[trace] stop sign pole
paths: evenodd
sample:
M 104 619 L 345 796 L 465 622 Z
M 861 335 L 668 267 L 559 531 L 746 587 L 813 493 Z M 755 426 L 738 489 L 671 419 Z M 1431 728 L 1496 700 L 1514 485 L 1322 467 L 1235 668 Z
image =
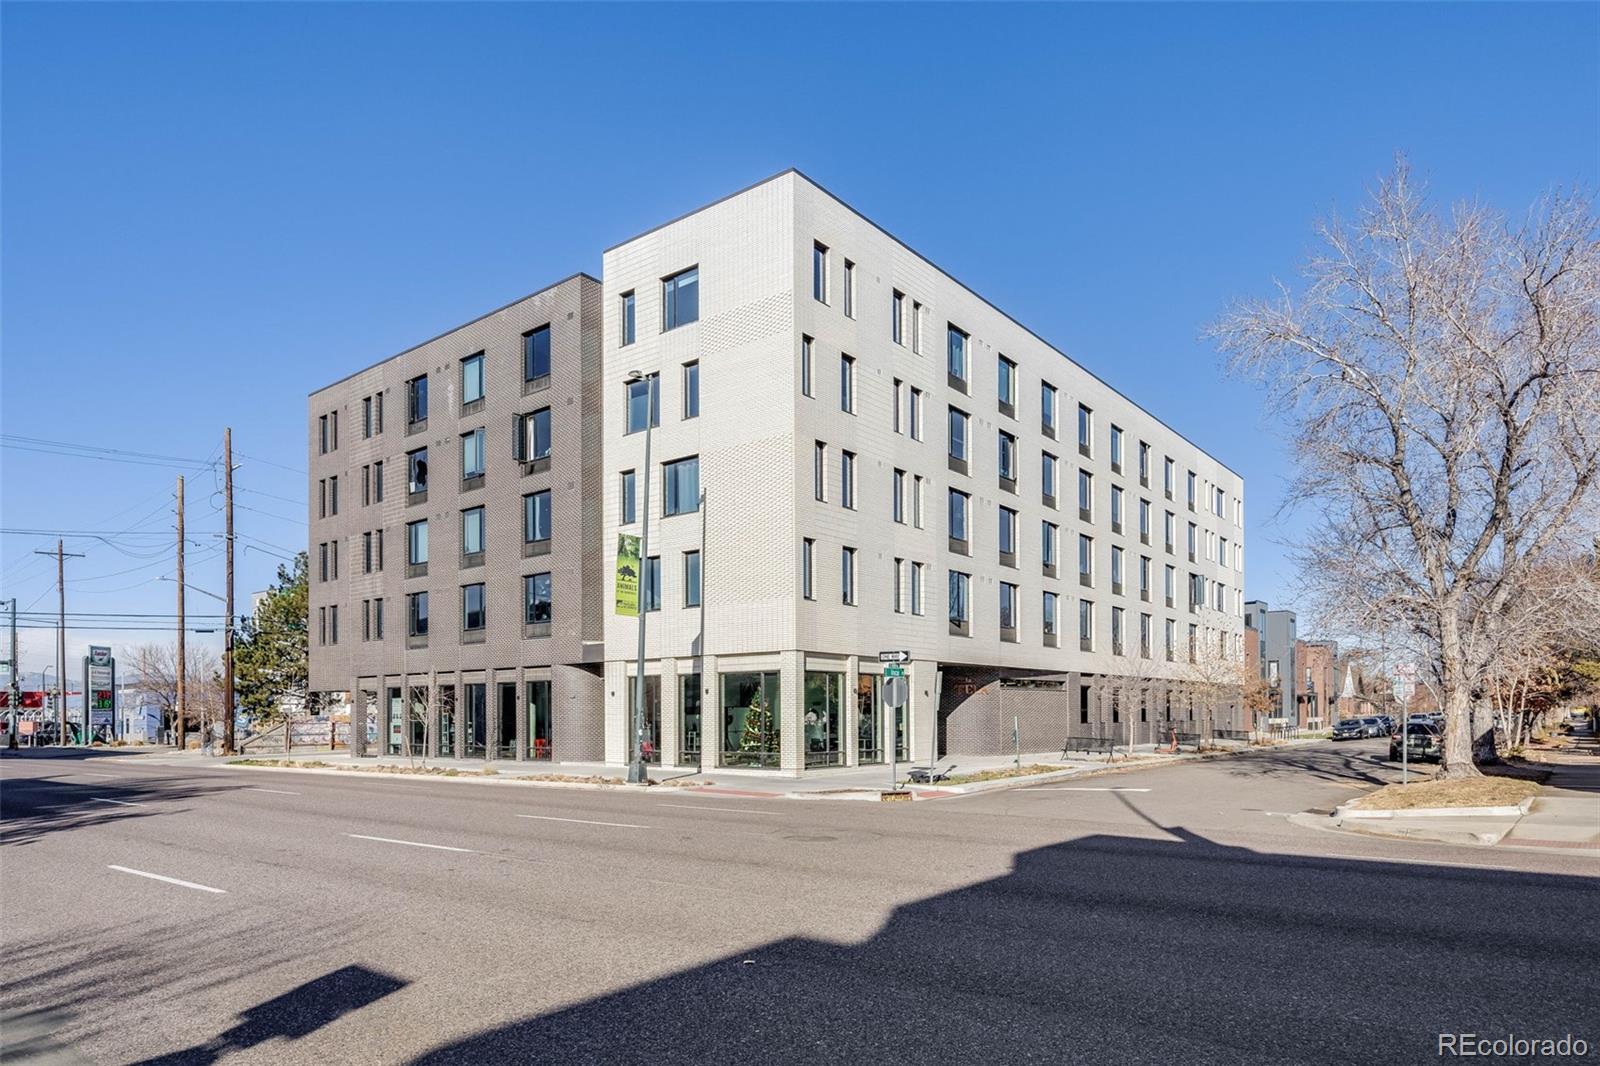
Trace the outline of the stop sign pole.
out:
M 885 664 L 881 698 L 883 703 L 891 712 L 890 744 L 891 754 L 890 762 L 891 770 L 890 790 L 894 791 L 897 786 L 897 764 L 899 729 L 899 710 L 908 703 L 909 687 L 904 665 L 910 661 L 910 652 L 905 650 L 880 651 L 878 658 L 880 663 Z

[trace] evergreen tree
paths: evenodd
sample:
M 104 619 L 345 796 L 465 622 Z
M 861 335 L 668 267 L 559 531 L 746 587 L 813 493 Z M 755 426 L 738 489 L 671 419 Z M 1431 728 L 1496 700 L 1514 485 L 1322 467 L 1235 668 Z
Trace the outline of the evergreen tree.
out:
M 279 565 L 277 580 L 250 617 L 243 623 L 235 648 L 236 689 L 240 706 L 258 721 L 276 721 L 286 716 L 286 710 L 301 706 L 312 712 L 318 704 L 309 691 L 308 652 L 308 558 L 305 551 L 297 554 L 292 567 Z
M 773 726 L 772 715 L 760 688 L 758 687 L 745 713 L 739 751 L 758 755 L 767 753 L 770 749 Z

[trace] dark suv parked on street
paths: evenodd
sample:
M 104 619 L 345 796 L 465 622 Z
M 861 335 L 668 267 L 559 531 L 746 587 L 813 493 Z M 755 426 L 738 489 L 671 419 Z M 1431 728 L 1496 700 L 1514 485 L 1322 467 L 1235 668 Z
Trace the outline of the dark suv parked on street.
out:
M 1414 722 L 1407 722 L 1403 736 L 1406 747 L 1405 758 L 1411 761 L 1427 761 L 1440 762 L 1442 757 L 1442 734 L 1430 724 Z M 1401 747 L 1402 735 L 1398 733 L 1391 738 L 1388 757 L 1392 761 L 1400 761 L 1402 757 Z

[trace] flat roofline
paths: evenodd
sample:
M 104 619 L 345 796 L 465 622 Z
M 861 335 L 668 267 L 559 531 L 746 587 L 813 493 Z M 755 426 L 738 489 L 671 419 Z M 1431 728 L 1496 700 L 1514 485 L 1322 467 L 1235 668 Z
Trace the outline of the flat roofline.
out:
M 602 284 L 600 280 L 584 271 L 579 271 L 442 332 L 426 340 L 394 354 L 376 361 L 341 378 L 308 393 L 308 398 L 330 389 L 396 358 L 403 356 L 528 300 L 544 294 L 580 278 L 586 279 L 598 285 Z
M 1138 410 L 1178 436 L 1182 440 L 1243 482 L 1243 476 L 1167 422 L 1111 385 L 1097 374 L 1077 362 L 1057 347 L 932 260 L 839 196 L 796 167 L 790 167 L 639 233 L 604 249 L 603 255 L 762 186 L 790 175 L 799 177 L 921 260 L 1040 343 Z

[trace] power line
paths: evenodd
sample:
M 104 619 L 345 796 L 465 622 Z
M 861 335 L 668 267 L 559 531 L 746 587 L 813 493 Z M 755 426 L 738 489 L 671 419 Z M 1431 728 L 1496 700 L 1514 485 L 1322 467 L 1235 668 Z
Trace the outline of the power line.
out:
M 88 445 L 72 442 L 52 441 L 47 439 L 0 433 L 0 444 L 9 447 L 28 445 L 40 450 L 47 448 L 60 450 L 64 453 L 79 453 L 87 455 L 119 456 L 125 458 L 184 464 L 197 468 L 209 465 L 209 461 L 183 457 Z
M 269 460 L 253 456 L 240 452 L 234 453 L 240 458 L 250 460 L 291 472 L 303 475 L 307 474 L 306 470 L 289 466 Z

